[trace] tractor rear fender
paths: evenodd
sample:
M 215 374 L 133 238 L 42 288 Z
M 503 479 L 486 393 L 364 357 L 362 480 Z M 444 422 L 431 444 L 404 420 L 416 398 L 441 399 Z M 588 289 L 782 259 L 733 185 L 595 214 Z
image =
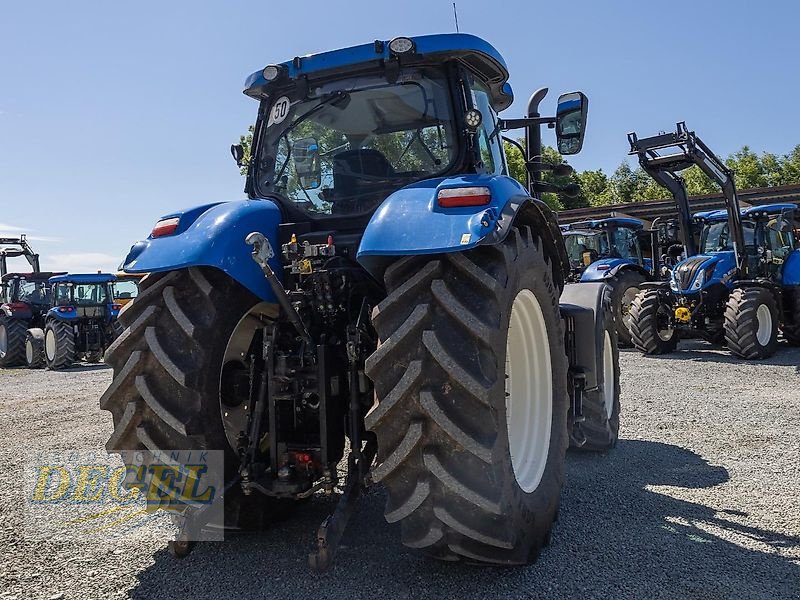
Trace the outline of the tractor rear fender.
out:
M 277 204 L 267 200 L 243 200 L 207 205 L 165 215 L 161 220 L 178 218 L 178 226 L 174 233 L 160 237 L 150 237 L 133 245 L 120 269 L 130 273 L 143 273 L 162 272 L 201 266 L 212 267 L 220 269 L 264 301 L 275 302 L 275 297 L 260 268 L 251 257 L 252 248 L 245 243 L 245 237 L 256 230 L 266 236 L 276 253 L 270 263 L 277 276 L 281 279 L 283 271 L 279 261 L 278 226 L 281 221 L 281 214 Z
M 567 284 L 562 292 L 559 303 L 562 317 L 565 321 L 565 344 L 570 367 L 578 372 L 585 374 L 585 386 L 587 390 L 594 388 L 601 384 L 600 377 L 603 367 L 603 349 L 605 330 L 604 311 L 610 310 L 608 295 L 610 288 L 606 283 L 592 283 Z M 611 335 L 616 335 L 615 330 L 611 328 Z
M 480 245 L 502 243 L 514 223 L 531 225 L 543 242 L 552 261 L 555 280 L 560 288 L 569 269 L 569 263 L 555 216 L 548 206 L 540 200 L 531 198 L 524 187 L 511 177 L 501 175 L 468 174 L 417 182 L 395 192 L 386 199 L 372 217 L 363 235 L 357 256 L 358 260 L 373 277 L 380 280 L 387 266 L 398 256 L 437 254 L 469 250 Z M 443 190 L 485 188 L 489 190 L 488 202 L 480 205 L 445 208 L 439 205 L 438 196 Z
M 33 318 L 33 314 L 31 306 L 24 303 L 16 303 L 12 304 L 7 303 L 0 305 L 0 310 L 6 317 L 28 321 Z
M 582 283 L 587 282 L 597 282 L 611 279 L 623 270 L 632 270 L 642 274 L 649 279 L 651 275 L 647 270 L 632 259 L 628 258 L 603 258 L 594 262 L 584 270 L 580 280 Z
M 790 253 L 785 260 L 782 272 L 782 285 L 787 286 L 800 286 L 800 249 L 796 249 Z

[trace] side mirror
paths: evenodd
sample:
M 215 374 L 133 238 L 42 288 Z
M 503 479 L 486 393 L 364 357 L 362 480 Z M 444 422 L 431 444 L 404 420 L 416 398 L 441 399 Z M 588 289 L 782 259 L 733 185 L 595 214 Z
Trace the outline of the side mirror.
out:
M 559 96 L 556 114 L 556 133 L 558 152 L 563 155 L 569 155 L 579 153 L 583 143 L 588 110 L 588 98 L 581 92 L 573 92 Z
M 321 166 L 319 149 L 319 145 L 316 139 L 312 138 L 304 138 L 294 142 L 292 149 L 292 155 L 297 176 L 301 187 L 305 189 L 313 189 L 321 186 Z
M 245 155 L 243 144 L 233 144 L 230 148 L 231 154 L 235 161 L 238 167 L 242 167 L 243 165 L 244 153 Z

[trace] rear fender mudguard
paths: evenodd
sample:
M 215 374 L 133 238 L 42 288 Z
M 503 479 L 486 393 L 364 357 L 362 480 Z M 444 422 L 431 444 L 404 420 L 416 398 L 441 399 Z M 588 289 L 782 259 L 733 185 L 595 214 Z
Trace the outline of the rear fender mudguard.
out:
M 784 263 L 782 273 L 782 284 L 785 286 L 800 286 L 800 249 L 796 249 L 789 254 Z
M 592 389 L 601 384 L 601 375 L 603 367 L 603 354 L 606 314 L 610 309 L 609 295 L 610 287 L 603 283 L 582 283 L 578 284 L 567 284 L 562 292 L 559 303 L 562 316 L 566 323 L 566 349 L 570 367 L 584 373 L 586 389 Z M 615 330 L 612 326 L 609 334 L 616 335 Z
M 7 304 L 3 304 L 0 308 L 0 312 L 8 318 L 18 319 L 26 321 L 30 321 L 33 317 L 32 309 L 29 306 L 25 308 L 17 308 L 13 309 Z
M 580 280 L 582 282 L 594 282 L 608 280 L 612 278 L 622 271 L 627 269 L 637 271 L 646 277 L 650 278 L 650 273 L 635 261 L 628 258 L 604 258 L 596 261 L 586 268 L 582 274 Z
M 546 204 L 529 196 L 525 188 L 513 178 L 502 175 L 468 174 L 451 177 L 426 180 L 407 186 L 391 194 L 381 205 L 369 222 L 362 238 L 357 256 L 358 260 L 373 277 L 380 280 L 387 266 L 398 256 L 439 254 L 473 249 L 479 245 L 501 243 L 512 226 L 520 218 L 535 228 L 547 247 L 548 255 L 557 259 L 556 280 L 560 287 L 569 268 L 569 263 L 555 216 Z M 455 208 L 442 208 L 436 203 L 439 190 L 458 187 L 488 187 L 492 193 L 489 205 Z
M 218 268 L 227 274 L 265 302 L 276 302 L 275 297 L 260 268 L 251 257 L 252 248 L 245 243 L 245 238 L 250 232 L 258 231 L 266 236 L 277 255 L 269 261 L 277 276 L 282 279 L 283 271 L 279 261 L 278 226 L 281 221 L 281 212 L 274 202 L 266 200 L 242 200 L 203 206 L 167 215 L 161 218 L 180 217 L 179 226 L 174 234 L 158 238 L 151 237 L 135 244 L 123 262 L 121 269 L 130 273 L 142 273 L 161 272 L 202 266 Z

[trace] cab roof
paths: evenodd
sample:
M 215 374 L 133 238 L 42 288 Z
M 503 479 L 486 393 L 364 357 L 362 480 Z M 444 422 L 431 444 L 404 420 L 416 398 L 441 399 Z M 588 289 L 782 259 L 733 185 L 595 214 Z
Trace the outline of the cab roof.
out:
M 2 276 L 2 282 L 4 283 L 13 279 L 19 278 L 31 281 L 48 281 L 51 277 L 65 274 L 65 272 L 29 272 L 27 273 L 8 273 Z
M 277 84 L 285 83 L 286 79 L 297 80 L 304 76 L 312 78 L 345 75 L 355 67 L 380 66 L 386 61 L 397 58 L 401 66 L 423 64 L 440 64 L 448 60 L 459 60 L 489 86 L 495 110 L 500 111 L 510 106 L 513 100 L 513 93 L 508 82 L 508 68 L 502 56 L 490 43 L 474 35 L 458 33 L 450 33 L 410 37 L 414 44 L 414 50 L 407 54 L 395 55 L 389 49 L 389 40 L 377 40 L 371 43 L 298 57 L 278 64 L 285 72 L 284 78 L 277 80 Z M 245 83 L 244 94 L 257 99 L 268 97 L 271 83 L 264 78 L 262 69 L 249 75 Z
M 582 229 L 587 230 L 600 229 L 611 226 L 624 227 L 634 229 L 642 229 L 644 226 L 643 222 L 635 218 L 623 217 L 608 217 L 610 218 L 596 219 L 573 223 L 568 225 L 568 230 L 577 230 Z
M 93 274 L 65 274 L 52 277 L 49 280 L 50 283 L 70 283 L 81 284 L 104 283 L 117 281 L 115 275 L 108 273 L 95 273 Z
M 760 215 L 777 215 L 786 210 L 790 211 L 794 211 L 798 209 L 797 205 L 790 203 L 778 203 L 744 208 L 740 210 L 741 217 L 749 217 L 753 218 Z M 713 210 L 709 211 L 699 212 L 694 214 L 694 219 L 709 221 L 720 221 L 727 220 L 727 210 Z

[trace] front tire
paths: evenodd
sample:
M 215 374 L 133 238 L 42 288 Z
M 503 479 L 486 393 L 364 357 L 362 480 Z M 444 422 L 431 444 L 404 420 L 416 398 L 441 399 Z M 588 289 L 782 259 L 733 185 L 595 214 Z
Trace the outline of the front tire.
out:
M 669 305 L 662 301 L 660 294 L 656 289 L 646 289 L 637 295 L 631 306 L 630 313 L 630 324 L 631 338 L 635 347 L 645 354 L 650 355 L 664 354 L 672 352 L 676 349 L 678 341 L 678 335 L 672 323 L 672 315 Z
M 36 369 L 45 367 L 44 343 L 45 334 L 43 330 L 38 328 L 27 329 L 25 341 L 25 357 L 28 368 Z
M 731 352 L 738 357 L 748 360 L 764 359 L 773 355 L 777 348 L 778 320 L 778 310 L 774 296 L 767 288 L 736 288 L 731 292 L 726 306 L 724 327 L 726 344 Z
M 0 314 L 0 368 L 5 368 L 17 366 L 25 364 L 25 340 L 27 325 L 22 321 Z
M 388 522 L 401 522 L 402 543 L 439 559 L 510 565 L 531 562 L 548 539 L 558 509 L 567 444 L 567 367 L 558 302 L 559 292 L 553 281 L 551 264 L 530 228 L 512 229 L 503 244 L 430 258 L 408 257 L 393 264 L 385 274 L 388 296 L 374 311 L 373 319 L 381 344 L 367 362 L 367 372 L 375 383 L 378 403 L 365 418 L 368 429 L 376 432 L 380 451 L 373 478 L 383 482 L 389 494 L 385 515 Z
M 65 322 L 52 320 L 47 323 L 44 334 L 45 359 L 48 369 L 53 370 L 58 370 L 66 368 L 70 366 L 77 360 L 77 356 L 74 331 L 71 324 Z

